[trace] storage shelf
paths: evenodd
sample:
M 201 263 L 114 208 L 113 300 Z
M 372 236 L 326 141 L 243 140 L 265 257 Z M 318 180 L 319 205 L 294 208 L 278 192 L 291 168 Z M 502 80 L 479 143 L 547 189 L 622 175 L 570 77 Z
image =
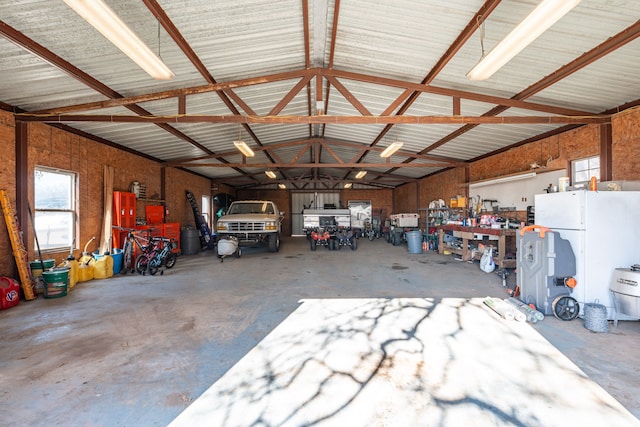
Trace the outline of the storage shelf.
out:
M 516 268 L 516 259 L 504 259 L 508 248 L 515 250 L 515 238 L 516 230 L 493 229 L 489 229 L 477 227 L 465 227 L 453 225 L 438 226 L 438 252 L 442 255 L 445 249 L 451 252 L 462 256 L 463 261 L 468 261 L 472 259 L 471 251 L 468 249 L 469 241 L 481 241 L 481 239 L 476 239 L 476 235 L 493 235 L 498 236 L 497 245 L 498 243 L 498 250 L 497 254 L 494 258 L 495 263 L 498 268 Z M 462 249 L 444 244 L 444 235 L 445 231 L 451 231 L 455 237 L 462 240 Z M 476 253 L 475 259 L 481 259 L 482 254 Z

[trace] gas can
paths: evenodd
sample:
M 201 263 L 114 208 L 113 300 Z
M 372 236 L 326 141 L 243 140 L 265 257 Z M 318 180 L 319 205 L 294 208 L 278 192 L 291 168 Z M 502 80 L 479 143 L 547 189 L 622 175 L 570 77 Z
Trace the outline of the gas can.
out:
M 85 253 L 79 260 L 78 271 L 77 270 L 78 276 L 78 282 L 83 282 L 91 280 L 94 278 L 94 269 L 95 259 L 89 255 Z
M 94 266 L 94 279 L 100 279 L 109 278 L 113 276 L 113 258 L 109 254 L 101 255 L 93 254 L 96 259 Z
M 3 276 L 0 276 L 0 309 L 4 310 L 13 307 L 19 303 L 19 291 L 20 287 L 17 281 L 11 278 Z
M 62 263 L 57 266 L 60 267 L 64 267 L 69 268 L 69 290 L 73 289 L 78 282 L 78 271 L 79 265 L 78 261 L 76 261 L 74 256 L 71 253 L 66 260 Z

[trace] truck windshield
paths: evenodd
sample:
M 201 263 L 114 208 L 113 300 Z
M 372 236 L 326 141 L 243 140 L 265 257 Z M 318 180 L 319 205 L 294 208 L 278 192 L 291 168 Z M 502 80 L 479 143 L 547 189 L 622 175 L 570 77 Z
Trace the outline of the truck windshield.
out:
M 232 204 L 227 213 L 227 215 L 232 214 L 274 214 L 273 206 L 269 203 L 259 202 L 236 202 Z

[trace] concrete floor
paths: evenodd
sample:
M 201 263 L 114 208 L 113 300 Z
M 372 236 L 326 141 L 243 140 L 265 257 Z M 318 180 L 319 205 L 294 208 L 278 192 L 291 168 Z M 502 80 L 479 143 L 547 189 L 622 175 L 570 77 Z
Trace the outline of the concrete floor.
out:
M 299 306 L 299 300 L 307 298 L 438 298 L 506 297 L 501 279 L 495 274 L 483 273 L 476 263 L 463 262 L 433 253 L 409 254 L 406 247 L 395 247 L 382 240 L 360 240 L 358 250 L 324 251 L 311 252 L 304 238 L 284 238 L 280 253 L 272 254 L 261 248 L 244 248 L 242 258 L 227 258 L 222 264 L 211 251 L 179 258 L 175 267 L 161 276 L 123 276 L 81 283 L 66 297 L 22 302 L 16 307 L 0 313 L 0 326 L 3 336 L 0 352 L 0 399 L 6 408 L 1 425 L 128 426 L 166 426 Z M 565 322 L 549 317 L 532 327 L 636 416 L 640 418 L 640 397 L 637 392 L 640 370 L 636 357 L 640 349 L 640 322 L 622 322 L 608 333 L 593 333 L 585 328 L 581 319 Z

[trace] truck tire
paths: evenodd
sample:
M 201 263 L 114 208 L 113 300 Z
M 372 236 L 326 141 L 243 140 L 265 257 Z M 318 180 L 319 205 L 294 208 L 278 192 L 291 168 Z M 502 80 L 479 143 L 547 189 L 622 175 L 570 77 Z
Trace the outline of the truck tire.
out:
M 268 243 L 269 251 L 272 252 L 277 252 L 279 249 L 280 244 L 279 233 L 273 233 L 268 236 Z
M 402 242 L 402 232 L 398 232 L 394 231 L 392 240 L 394 241 L 392 242 L 394 246 L 400 246 Z

